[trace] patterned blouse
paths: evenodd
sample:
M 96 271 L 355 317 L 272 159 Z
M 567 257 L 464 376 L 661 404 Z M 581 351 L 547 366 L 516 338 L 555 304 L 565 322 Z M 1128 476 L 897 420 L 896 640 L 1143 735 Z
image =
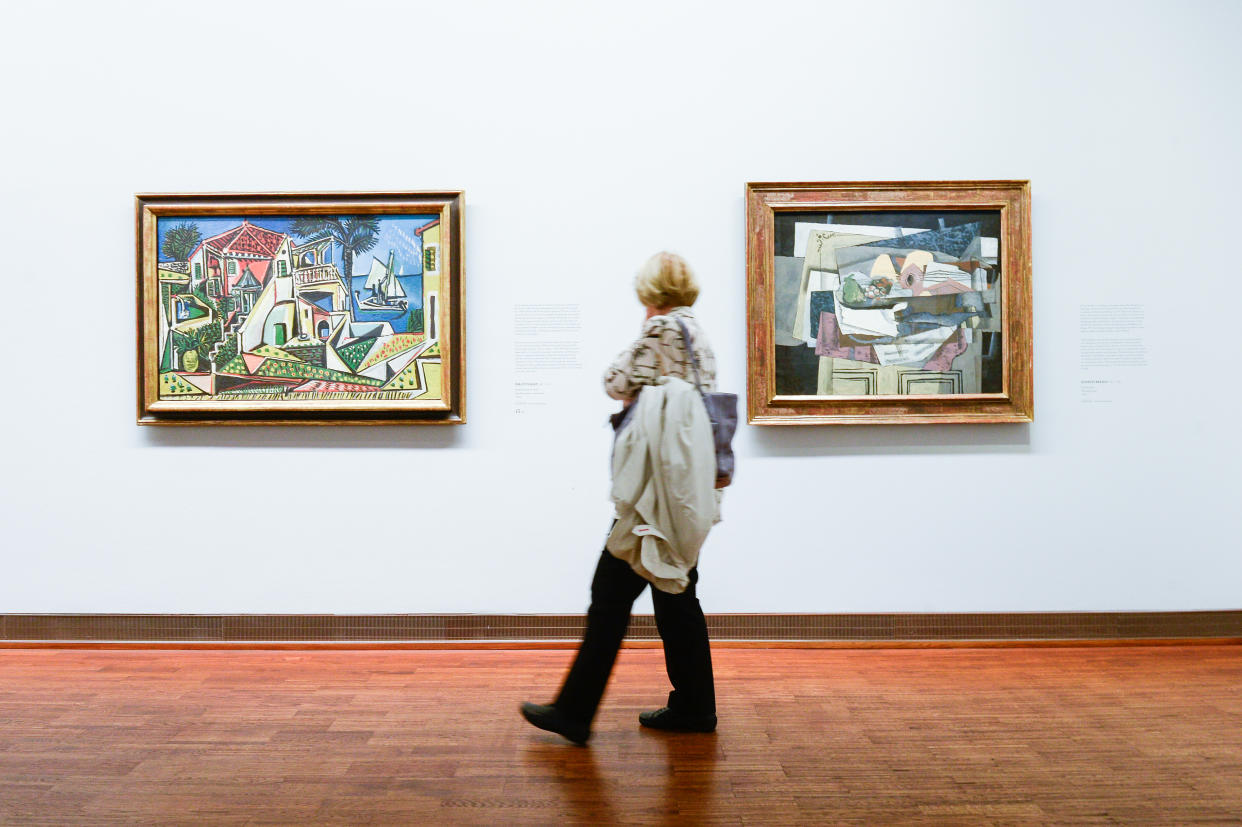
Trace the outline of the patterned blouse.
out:
M 642 385 L 652 385 L 659 376 L 666 375 L 675 376 L 693 384 L 695 380 L 692 362 L 685 349 L 678 319 L 684 321 L 697 358 L 700 383 L 704 391 L 714 391 L 716 387 L 716 359 L 709 343 L 690 307 L 675 307 L 666 315 L 657 315 L 647 320 L 638 339 L 616 357 L 604 374 L 604 384 L 607 394 L 614 399 L 633 400 Z

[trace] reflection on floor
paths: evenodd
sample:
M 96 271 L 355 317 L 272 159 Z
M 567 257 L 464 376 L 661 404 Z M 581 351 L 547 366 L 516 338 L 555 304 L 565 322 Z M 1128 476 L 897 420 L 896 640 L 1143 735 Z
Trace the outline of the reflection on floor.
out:
M 147 823 L 701 824 L 918 823 L 950 824 L 1236 822 L 1242 818 L 1242 650 L 1236 646 L 1101 647 L 1064 648 L 777 650 L 720 648 L 715 652 L 721 728 L 715 735 L 672 735 L 639 729 L 637 712 L 661 705 L 666 689 L 660 650 L 624 649 L 589 746 L 579 749 L 526 725 L 516 713 L 520 700 L 550 700 L 570 656 L 566 650 L 260 651 L 0 650 L 0 824 Z

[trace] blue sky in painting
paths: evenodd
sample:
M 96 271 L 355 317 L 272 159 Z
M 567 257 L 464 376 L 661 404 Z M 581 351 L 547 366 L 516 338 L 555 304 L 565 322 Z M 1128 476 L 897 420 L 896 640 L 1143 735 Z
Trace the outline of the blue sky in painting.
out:
M 394 251 L 396 268 L 400 275 L 421 274 L 421 244 L 414 230 L 434 220 L 436 215 L 384 216 L 380 218 L 380 231 L 376 246 L 368 253 L 355 257 L 353 275 L 361 275 L 370 271 L 372 256 L 386 262 L 389 250 Z M 158 244 L 162 248 L 165 235 L 170 228 L 184 221 L 193 221 L 204 239 L 221 233 L 238 226 L 242 223 L 242 216 L 232 217 L 160 217 L 157 222 Z M 292 222 L 291 218 L 260 216 L 251 216 L 247 218 L 253 224 L 282 233 L 288 233 Z M 333 244 L 333 260 L 339 268 L 342 260 L 340 245 Z M 160 253 L 160 261 L 171 260 Z M 294 236 L 295 243 L 301 240 Z

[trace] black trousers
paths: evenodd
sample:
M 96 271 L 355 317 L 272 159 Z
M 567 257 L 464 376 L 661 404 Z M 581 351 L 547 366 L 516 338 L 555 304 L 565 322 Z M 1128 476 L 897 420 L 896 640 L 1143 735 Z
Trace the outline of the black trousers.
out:
M 593 577 L 586 629 L 583 640 L 554 705 L 568 717 L 590 724 L 599 705 L 628 625 L 633 602 L 649 584 L 626 563 L 614 557 L 605 549 L 602 553 Z M 696 592 L 697 568 L 689 572 L 690 584 L 682 594 L 669 594 L 653 587 L 652 592 L 656 626 L 663 642 L 667 672 L 673 689 L 668 698 L 667 706 L 690 715 L 715 715 L 714 681 L 706 623 Z

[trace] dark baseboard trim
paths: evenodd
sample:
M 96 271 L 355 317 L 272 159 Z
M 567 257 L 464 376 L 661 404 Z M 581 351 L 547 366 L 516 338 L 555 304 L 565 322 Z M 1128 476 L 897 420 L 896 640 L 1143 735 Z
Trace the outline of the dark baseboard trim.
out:
M 0 646 L 60 645 L 121 646 L 128 644 L 183 644 L 206 647 L 328 645 L 373 648 L 459 644 L 498 647 L 522 645 L 560 646 L 580 638 L 585 620 L 583 615 L 421 614 L 370 615 L 30 614 L 0 614 Z M 868 646 L 1004 645 L 1106 642 L 1148 643 L 1193 642 L 1236 642 L 1242 640 L 1242 610 L 1155 612 L 900 613 L 834 614 L 713 614 L 707 616 L 710 638 L 720 644 L 843 647 Z M 627 639 L 638 645 L 659 639 L 652 615 L 634 615 Z

